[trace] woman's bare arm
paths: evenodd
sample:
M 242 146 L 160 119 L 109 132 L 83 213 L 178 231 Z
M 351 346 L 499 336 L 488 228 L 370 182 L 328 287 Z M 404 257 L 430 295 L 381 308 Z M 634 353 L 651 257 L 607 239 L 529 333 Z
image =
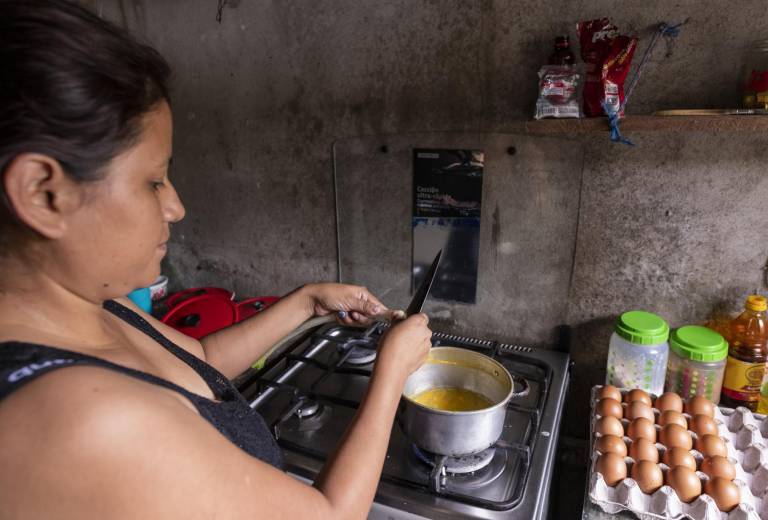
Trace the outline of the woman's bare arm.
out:
M 200 340 L 205 352 L 206 361 L 231 379 L 241 373 L 257 360 L 272 346 L 313 315 L 312 301 L 305 286 L 287 295 L 260 313 L 242 322 L 210 334 Z
M 0 502 L 4 504 L 0 518 L 112 518 L 116 519 L 149 518 L 332 518 L 333 512 L 328 501 L 318 491 L 251 457 L 231 443 L 175 395 L 147 384 L 93 367 L 71 367 L 49 374 L 13 394 L 0 404 L 0 441 L 4 447 L 0 454 Z
M 256 517 L 326 519 L 364 518 L 370 507 L 380 472 L 398 399 L 406 375 L 422 362 L 429 345 L 425 316 L 417 316 L 394 328 L 392 336 L 386 340 L 366 397 L 343 442 L 314 487 L 308 486 L 241 451 L 198 415 L 190 403 L 176 393 L 96 367 L 68 367 L 43 376 L 0 402 L 0 504 L 0 518 L 203 518 L 252 519 Z
M 334 455 L 323 468 L 314 485 L 338 508 L 352 512 L 349 518 L 364 518 L 372 503 L 388 446 L 393 421 L 406 376 L 393 375 L 391 371 L 382 370 L 373 372 L 371 383 L 352 424 L 345 433 Z
M 342 322 L 348 324 L 364 321 L 352 319 L 355 311 L 363 315 L 380 313 L 387 309 L 363 287 L 334 284 L 311 284 L 302 287 L 289 294 L 262 312 L 240 323 L 214 333 L 201 339 L 206 361 L 228 377 L 233 378 L 244 371 L 274 345 L 304 322 L 313 316 L 334 313 L 341 310 L 347 311 L 347 316 Z

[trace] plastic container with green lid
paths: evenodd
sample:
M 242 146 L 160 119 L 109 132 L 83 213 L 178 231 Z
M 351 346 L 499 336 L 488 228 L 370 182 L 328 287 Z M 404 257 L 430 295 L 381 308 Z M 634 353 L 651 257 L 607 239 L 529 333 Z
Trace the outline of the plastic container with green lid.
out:
M 668 345 L 669 327 L 663 319 L 655 314 L 643 311 L 630 311 L 622 314 L 616 322 L 610 341 L 607 368 L 606 383 L 623 388 L 638 388 L 648 392 L 659 394 L 663 392 L 665 373 L 668 355 Z
M 667 370 L 665 390 L 677 393 L 684 399 L 696 396 L 703 396 L 715 403 L 719 402 L 721 389 L 728 351 L 728 343 L 719 333 L 704 327 L 693 325 L 688 325 L 675 330 L 669 340 L 670 352 Z

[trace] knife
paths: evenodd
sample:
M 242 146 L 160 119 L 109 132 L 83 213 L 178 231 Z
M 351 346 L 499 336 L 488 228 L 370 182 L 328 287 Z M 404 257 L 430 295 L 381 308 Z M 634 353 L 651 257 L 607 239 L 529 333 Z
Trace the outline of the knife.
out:
M 415 293 L 404 315 L 402 311 L 388 311 L 380 315 L 370 317 L 373 323 L 366 331 L 365 336 L 369 335 L 378 328 L 381 323 L 385 323 L 389 324 L 414 314 L 421 312 L 437 273 L 442 253 L 442 248 L 437 254 L 432 263 L 424 279 Z M 343 311 L 338 311 L 338 317 L 343 319 L 347 313 Z
M 423 306 L 427 298 L 439 266 L 442 253 L 442 248 L 435 257 L 425 277 L 419 287 L 416 291 L 411 301 L 406 310 L 406 317 L 421 312 Z

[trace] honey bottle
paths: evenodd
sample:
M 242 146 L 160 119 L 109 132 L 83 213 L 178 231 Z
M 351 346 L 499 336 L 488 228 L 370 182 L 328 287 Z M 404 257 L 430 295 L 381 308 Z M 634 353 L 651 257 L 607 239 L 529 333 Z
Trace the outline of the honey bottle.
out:
M 731 324 L 731 339 L 724 377 L 720 404 L 729 407 L 744 406 L 755 412 L 757 408 L 760 395 L 760 389 L 764 374 L 766 361 L 768 357 L 768 325 L 766 315 L 767 302 L 765 297 L 756 295 L 749 295 L 745 303 L 745 310 Z

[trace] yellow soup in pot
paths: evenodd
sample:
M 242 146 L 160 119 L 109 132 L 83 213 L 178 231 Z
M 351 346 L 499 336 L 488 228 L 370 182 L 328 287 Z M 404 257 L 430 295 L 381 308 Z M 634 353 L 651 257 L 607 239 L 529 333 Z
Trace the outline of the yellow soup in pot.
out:
M 410 399 L 424 406 L 435 409 L 446 411 L 472 411 L 487 408 L 493 405 L 493 402 L 481 394 L 466 389 L 455 387 L 445 387 L 441 388 L 433 388 L 411 396 Z

